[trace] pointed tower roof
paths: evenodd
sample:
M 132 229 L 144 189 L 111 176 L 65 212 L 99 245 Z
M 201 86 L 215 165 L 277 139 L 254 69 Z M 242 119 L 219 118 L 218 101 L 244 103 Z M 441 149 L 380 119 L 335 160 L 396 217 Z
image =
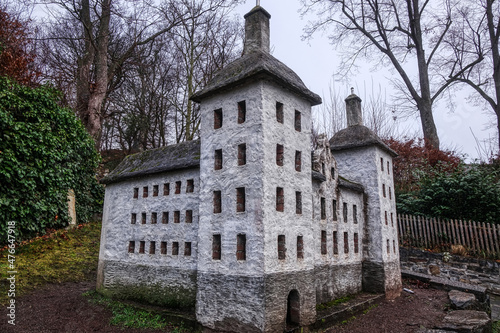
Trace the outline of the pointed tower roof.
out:
M 270 79 L 285 88 L 301 96 L 307 100 L 313 105 L 321 104 L 321 98 L 307 88 L 298 75 L 288 67 L 270 54 L 269 21 L 271 16 L 265 9 L 260 6 L 256 6 L 250 12 L 245 15 L 245 43 L 242 57 L 229 64 L 217 73 L 204 89 L 197 92 L 191 96 L 191 100 L 199 103 L 204 99 L 213 95 L 234 88 L 235 86 L 262 79 Z

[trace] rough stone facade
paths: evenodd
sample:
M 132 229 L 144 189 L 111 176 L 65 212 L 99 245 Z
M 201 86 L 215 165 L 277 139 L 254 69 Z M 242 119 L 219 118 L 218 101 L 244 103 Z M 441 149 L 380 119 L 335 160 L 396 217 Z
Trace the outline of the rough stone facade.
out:
M 197 320 L 206 328 L 217 331 L 272 332 L 283 331 L 287 325 L 304 326 L 313 324 L 316 319 L 316 305 L 363 290 L 384 293 L 391 298 L 397 296 L 401 287 L 398 250 L 392 244 L 397 240 L 392 179 L 392 152 L 369 129 L 356 127 L 362 120 L 359 97 L 346 99 L 351 120 L 348 130 L 330 140 L 320 135 L 315 149 L 311 151 L 311 107 L 322 102 L 319 96 L 308 90 L 295 73 L 269 54 L 269 13 L 257 5 L 245 18 L 247 39 L 243 56 L 220 71 L 206 87 L 191 97 L 200 104 L 201 122 L 200 141 L 180 144 L 129 156 L 103 182 L 107 184 L 106 191 L 98 275 L 98 290 L 124 297 L 140 299 L 162 305 L 195 308 Z

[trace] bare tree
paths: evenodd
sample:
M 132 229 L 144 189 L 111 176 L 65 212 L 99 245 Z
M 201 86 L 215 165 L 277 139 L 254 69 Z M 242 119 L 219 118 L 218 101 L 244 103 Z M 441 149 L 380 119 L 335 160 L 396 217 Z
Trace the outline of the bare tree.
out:
M 306 31 L 306 35 L 310 36 L 319 29 L 328 30 L 333 44 L 342 45 L 346 51 L 343 56 L 341 70 L 345 75 L 352 70 L 356 60 L 361 57 L 374 61 L 377 66 L 392 67 L 398 74 L 401 79 L 394 83 L 404 95 L 419 111 L 425 142 L 439 149 L 439 139 L 433 116 L 433 105 L 446 89 L 456 82 L 462 73 L 482 60 L 475 59 L 460 71 L 454 71 L 448 75 L 444 75 L 436 60 L 437 54 L 445 58 L 443 40 L 452 26 L 452 12 L 455 0 L 432 1 L 428 0 L 302 0 L 304 7 L 303 12 L 316 11 L 319 19 L 310 25 Z M 418 74 L 416 80 L 411 77 L 411 69 L 416 70 Z M 331 25 L 335 25 L 333 29 L 329 30 Z

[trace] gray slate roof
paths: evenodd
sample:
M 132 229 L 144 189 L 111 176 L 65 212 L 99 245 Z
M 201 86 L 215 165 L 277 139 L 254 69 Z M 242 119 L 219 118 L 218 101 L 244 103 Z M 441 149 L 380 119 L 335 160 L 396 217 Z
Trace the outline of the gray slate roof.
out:
M 338 185 L 339 187 L 343 187 L 349 189 L 353 191 L 360 192 L 364 192 L 364 187 L 360 184 L 350 181 L 342 177 L 339 177 L 338 180 Z
M 264 78 L 269 78 L 288 89 L 300 95 L 307 100 L 314 106 L 322 103 L 321 97 L 309 90 L 304 84 L 297 74 L 284 64 L 268 53 L 260 51 L 256 51 L 244 55 L 240 58 L 229 64 L 217 73 L 205 88 L 191 96 L 191 100 L 199 103 L 203 99 L 222 91 L 232 88 L 235 86 L 254 80 Z
M 313 170 L 311 175 L 313 180 L 320 182 L 322 182 L 326 181 L 326 176 L 321 173 L 317 171 Z
M 127 179 L 134 178 L 167 171 L 189 168 L 199 167 L 200 163 L 200 140 L 190 141 L 158 148 L 127 156 L 116 168 L 105 177 L 100 182 L 104 184 L 109 184 L 121 181 Z
M 330 140 L 330 150 L 335 151 L 375 145 L 379 147 L 389 153 L 393 157 L 397 156 L 397 153 L 386 145 L 379 137 L 368 128 L 362 125 L 353 125 L 355 126 L 350 126 L 336 133 Z

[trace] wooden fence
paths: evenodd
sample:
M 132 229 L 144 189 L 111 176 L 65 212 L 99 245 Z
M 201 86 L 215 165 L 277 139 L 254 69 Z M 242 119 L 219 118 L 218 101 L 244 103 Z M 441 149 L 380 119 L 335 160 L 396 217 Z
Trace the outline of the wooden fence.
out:
M 398 222 L 399 240 L 401 246 L 411 246 L 431 249 L 436 247 L 443 248 L 449 248 L 453 245 L 461 245 L 465 247 L 470 254 L 477 254 L 492 257 L 500 257 L 500 224 L 498 227 L 494 224 L 480 222 L 456 220 L 442 220 L 438 218 L 427 218 L 418 216 L 398 215 Z

